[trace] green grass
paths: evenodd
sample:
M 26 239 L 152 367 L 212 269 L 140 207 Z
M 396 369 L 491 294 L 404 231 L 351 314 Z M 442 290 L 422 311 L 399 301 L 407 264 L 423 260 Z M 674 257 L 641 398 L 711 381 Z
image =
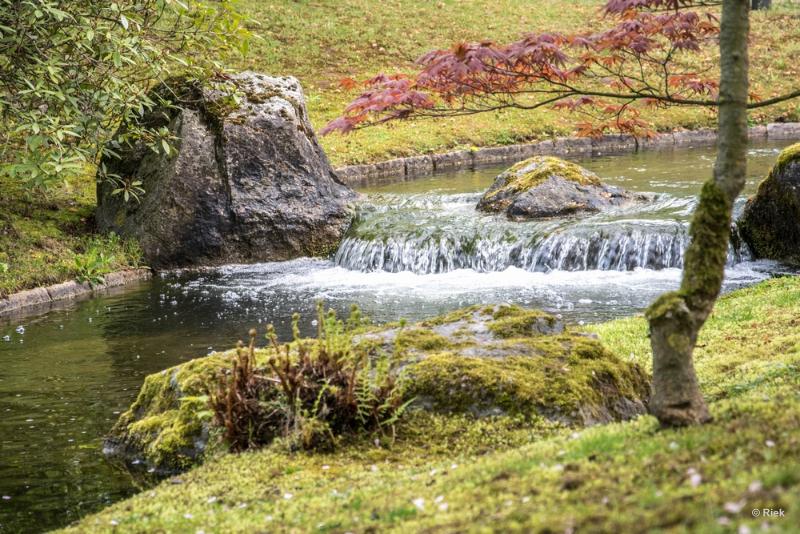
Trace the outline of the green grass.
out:
M 427 415 L 408 419 L 393 444 L 386 438 L 377 446 L 369 439 L 358 440 L 329 455 L 289 454 L 273 448 L 240 455 L 226 455 L 87 518 L 71 528 L 76 532 L 104 531 L 117 524 L 116 531 L 217 532 L 281 531 L 286 532 L 456 532 L 469 531 L 604 532 L 653 531 L 682 532 L 736 532 L 742 524 L 754 530 L 766 523 L 775 532 L 795 532 L 800 520 L 800 371 L 800 277 L 773 279 L 723 298 L 702 333 L 696 364 L 715 421 L 707 425 L 683 429 L 660 430 L 652 417 L 580 430 L 547 429 L 510 418 L 476 420 Z M 646 365 L 649 359 L 644 319 L 637 317 L 594 326 L 604 343 L 619 354 Z M 752 509 L 784 509 L 784 518 L 752 518 Z
M 93 176 L 85 175 L 76 178 L 49 193 L 46 197 L 40 195 L 26 194 L 19 184 L 7 178 L 0 178 L 0 189 L 3 193 L 0 203 L 0 263 L 8 267 L 0 267 L 0 298 L 20 290 L 56 283 L 78 277 L 81 273 L 75 260 L 93 252 L 102 253 L 112 260 L 100 268 L 99 273 L 139 265 L 142 259 L 138 246 L 112 235 L 99 235 L 94 232 L 93 215 L 96 203 Z
M 458 41 L 489 39 L 508 43 L 529 31 L 566 31 L 586 28 L 599 29 L 609 24 L 598 17 L 601 0 L 542 0 L 534 4 L 520 0 L 431 1 L 391 0 L 376 4 L 368 0 L 241 0 L 245 12 L 258 22 L 252 28 L 257 37 L 249 57 L 238 66 L 278 75 L 298 76 L 306 91 L 311 119 L 317 129 L 340 113 L 357 92 L 339 89 L 338 82 L 345 77 L 362 80 L 380 72 L 413 71 L 413 60 L 431 49 L 446 48 Z M 321 141 L 333 164 L 368 162 L 397 156 L 467 147 L 512 144 L 555 135 L 571 135 L 580 117 L 545 109 L 537 111 L 507 111 L 459 118 L 398 123 L 360 131 L 348 136 L 330 135 Z M 796 86 L 800 68 L 800 6 L 789 0 L 775 0 L 773 10 L 752 13 L 751 75 L 754 91 L 765 98 Z M 703 109 L 676 108 L 653 113 L 650 117 L 658 130 L 715 126 L 715 115 Z M 768 122 L 782 117 L 797 120 L 800 114 L 797 102 L 751 112 L 752 123 Z

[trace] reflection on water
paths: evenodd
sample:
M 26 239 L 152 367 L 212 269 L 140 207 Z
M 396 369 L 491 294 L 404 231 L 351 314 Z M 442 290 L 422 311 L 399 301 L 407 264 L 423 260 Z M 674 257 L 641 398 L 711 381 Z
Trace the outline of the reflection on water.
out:
M 573 321 L 596 321 L 640 311 L 659 292 L 676 287 L 681 273 L 672 259 L 659 266 L 642 260 L 618 270 L 611 265 L 576 263 L 567 255 L 562 263 L 525 263 L 509 248 L 493 247 L 503 239 L 488 240 L 476 263 L 463 263 L 444 238 L 469 231 L 476 236 L 513 235 L 536 230 L 545 238 L 559 227 L 581 228 L 579 222 L 551 221 L 539 227 L 514 226 L 495 216 L 479 216 L 469 207 L 478 192 L 489 186 L 500 167 L 470 172 L 462 172 L 363 190 L 372 198 L 351 238 L 383 241 L 386 236 L 409 236 L 407 255 L 399 254 L 394 267 L 365 252 L 329 260 L 298 259 L 290 262 L 228 267 L 209 272 L 174 274 L 132 287 L 123 293 L 73 304 L 39 317 L 0 323 L 0 531 L 40 531 L 60 526 L 137 491 L 131 479 L 105 462 L 100 451 L 101 438 L 135 397 L 144 376 L 193 357 L 228 348 L 252 326 L 273 321 L 282 337 L 288 336 L 293 311 L 303 314 L 302 329 L 311 334 L 315 300 L 322 299 L 343 314 L 354 301 L 375 321 L 422 318 L 468 304 L 506 301 L 553 310 Z M 630 225 L 642 233 L 650 225 L 684 229 L 701 182 L 710 172 L 714 151 L 702 150 L 659 152 L 596 159 L 585 164 L 611 184 L 659 195 L 660 207 L 621 214 L 605 222 Z M 728 289 L 762 280 L 781 267 L 769 262 L 751 262 L 732 259 L 725 284 Z M 774 161 L 777 149 L 769 145 L 751 150 L 749 192 Z M 429 262 L 414 228 L 435 229 L 444 245 Z

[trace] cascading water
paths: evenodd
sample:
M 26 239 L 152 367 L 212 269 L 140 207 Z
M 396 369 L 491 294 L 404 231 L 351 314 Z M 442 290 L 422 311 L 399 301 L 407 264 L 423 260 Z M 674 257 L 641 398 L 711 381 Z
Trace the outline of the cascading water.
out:
M 365 272 L 382 271 L 394 273 L 409 271 L 418 274 L 434 274 L 466 269 L 482 272 L 502 271 L 512 267 L 534 272 L 599 270 L 604 271 L 656 270 L 682 267 L 684 250 L 688 242 L 688 217 L 697 201 L 693 198 L 677 198 L 667 194 L 659 194 L 650 203 L 587 217 L 547 221 L 511 222 L 501 216 L 484 214 L 474 210 L 480 193 L 448 195 L 375 195 L 370 204 L 363 207 L 355 224 L 335 254 L 334 263 L 343 268 Z M 727 263 L 731 266 L 751 258 L 745 246 L 731 246 Z

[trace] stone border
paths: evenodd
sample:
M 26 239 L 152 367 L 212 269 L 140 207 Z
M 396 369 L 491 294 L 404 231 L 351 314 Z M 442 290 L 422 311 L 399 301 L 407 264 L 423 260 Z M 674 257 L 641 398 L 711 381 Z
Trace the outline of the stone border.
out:
M 346 166 L 336 169 L 336 173 L 343 182 L 351 186 L 363 186 L 417 178 L 437 172 L 463 169 L 469 170 L 486 165 L 515 162 L 537 155 L 552 155 L 564 157 L 577 157 L 591 155 L 621 154 L 654 149 L 670 149 L 675 147 L 708 146 L 716 143 L 717 133 L 715 129 L 699 129 L 658 134 L 653 139 L 641 139 L 625 135 L 606 135 L 600 138 L 566 137 L 544 140 L 533 143 L 455 151 L 446 153 L 399 158 L 372 164 Z M 800 123 L 772 123 L 749 128 L 750 140 L 787 140 L 800 139 Z
M 124 270 L 110 273 L 104 276 L 104 283 L 93 286 L 88 283 L 79 283 L 73 280 L 45 287 L 41 287 L 12 294 L 8 297 L 0 300 L 0 318 L 10 315 L 23 309 L 46 305 L 61 301 L 70 300 L 82 296 L 125 285 L 137 281 L 146 280 L 152 277 L 151 269 L 141 268 Z

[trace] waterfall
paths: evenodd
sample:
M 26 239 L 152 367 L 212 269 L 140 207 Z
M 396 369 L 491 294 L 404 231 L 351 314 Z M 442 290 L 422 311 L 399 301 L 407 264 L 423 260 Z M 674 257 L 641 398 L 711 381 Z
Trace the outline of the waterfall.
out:
M 369 206 L 360 213 L 358 220 L 335 254 L 333 263 L 345 269 L 366 272 L 383 271 L 395 273 L 437 274 L 462 269 L 470 269 L 479 272 L 496 272 L 515 267 L 533 272 L 602 270 L 607 271 L 628 271 L 636 269 L 658 270 L 683 267 L 684 251 L 689 241 L 687 213 L 694 206 L 670 196 L 630 213 L 605 214 L 579 219 L 551 221 L 510 222 L 500 217 L 476 213 L 473 195 L 452 195 L 433 200 L 428 196 L 405 198 L 392 205 Z M 745 246 L 736 245 L 729 248 L 728 264 L 732 265 L 751 258 Z

